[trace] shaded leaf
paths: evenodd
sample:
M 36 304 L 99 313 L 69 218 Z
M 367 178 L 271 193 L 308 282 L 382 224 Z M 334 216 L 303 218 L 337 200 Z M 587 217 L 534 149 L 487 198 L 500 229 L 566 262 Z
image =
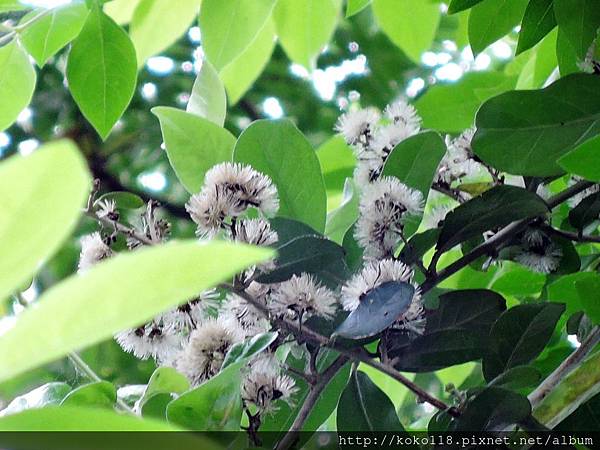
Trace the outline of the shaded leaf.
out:
M 554 15 L 553 0 L 530 0 L 525 11 L 521 26 L 516 53 L 517 55 L 533 47 L 549 33 L 556 25 L 556 20 Z
M 531 366 L 516 366 L 499 375 L 488 383 L 491 386 L 495 386 L 510 390 L 516 390 L 524 388 L 529 388 L 537 386 L 542 379 L 542 375 L 539 370 Z
M 226 114 L 227 101 L 224 87 L 216 71 L 209 62 L 204 60 L 201 69 L 194 83 L 189 101 L 186 110 L 189 112 L 209 120 L 217 125 L 222 127 L 224 123 Z
M 466 10 L 474 6 L 484 0 L 451 0 L 448 9 L 448 14 L 454 14 L 461 11 Z
M 586 315 L 596 325 L 600 325 L 600 277 L 596 276 L 582 279 L 576 282 L 575 286 Z
M 569 172 L 580 176 L 591 181 L 600 182 L 600 168 L 597 162 L 600 157 L 600 137 L 596 137 L 585 142 L 573 150 L 563 156 L 558 160 L 558 164 L 564 169 Z
M 600 26 L 600 9 L 596 0 L 554 0 L 554 11 L 559 27 L 569 41 L 574 50 L 576 55 L 580 60 L 584 59 L 592 41 L 596 38 L 598 29 Z
M 583 230 L 585 227 L 598 219 L 600 215 L 600 193 L 595 193 L 584 198 L 576 207 L 569 211 L 568 219 L 570 224 L 578 230 Z
M 406 245 L 404 246 L 399 255 L 399 259 L 407 265 L 411 265 L 422 258 L 436 243 L 438 239 L 440 231 L 440 229 L 438 228 L 427 230 L 421 233 L 417 233 L 411 237 Z

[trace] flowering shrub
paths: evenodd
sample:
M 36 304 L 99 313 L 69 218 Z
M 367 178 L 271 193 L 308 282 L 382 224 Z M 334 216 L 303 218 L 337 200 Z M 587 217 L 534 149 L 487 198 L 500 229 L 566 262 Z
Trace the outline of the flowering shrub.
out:
M 495 0 L 432 2 L 417 0 L 202 0 L 182 0 L 176 15 L 170 2 L 142 0 L 127 17 L 125 1 L 87 1 L 47 9 L 0 1 L 0 95 L 10 99 L 0 104 L 1 156 L 18 150 L 0 163 L 0 298 L 7 298 L 0 323 L 0 430 L 38 430 L 52 422 L 52 430 L 148 430 L 243 431 L 248 444 L 288 448 L 305 443 L 316 430 L 351 431 L 568 431 L 598 428 L 586 412 L 598 408 L 599 277 L 600 167 L 596 159 L 599 144 L 600 82 L 595 41 L 600 19 L 597 14 L 570 10 L 567 0 L 516 2 L 499 7 Z M 265 66 L 268 75 L 289 57 L 293 73 L 318 87 L 330 69 L 334 89 L 351 82 L 339 74 L 345 65 L 316 68 L 317 57 L 343 40 L 339 7 L 343 2 L 354 34 L 364 32 L 363 20 L 381 29 L 360 44 L 382 39 L 403 62 L 413 80 L 401 96 L 396 79 L 339 96 L 335 105 L 322 94 L 325 129 L 313 130 L 307 125 L 321 109 L 286 119 L 263 104 L 266 119 L 251 101 Z M 155 101 L 156 88 L 173 80 L 140 82 L 162 56 L 184 32 L 203 50 L 180 65 L 183 74 L 198 73 L 190 92 Z M 73 120 L 62 119 L 45 135 L 26 124 L 38 72 L 42 84 L 59 77 L 34 95 L 35 112 L 67 88 L 73 98 Z M 486 72 L 479 71 L 491 44 L 520 54 Z M 439 39 L 453 20 L 468 25 L 468 47 L 459 52 L 460 35 Z M 387 62 L 374 60 L 361 74 L 380 78 Z M 443 83 L 444 68 L 460 71 L 457 83 Z M 79 258 L 69 264 L 59 258 L 75 248 Z M 421 64 L 443 66 L 420 78 Z M 271 57 L 275 36 L 285 53 Z M 158 176 L 159 187 L 139 181 L 149 176 Z M 147 105 L 187 103 L 187 109 Z M 351 41 L 347 49 L 356 53 L 359 43 Z M 199 28 L 189 25 L 199 13 Z M 431 57 L 450 60 L 428 64 Z M 316 152 L 312 144 L 327 140 Z

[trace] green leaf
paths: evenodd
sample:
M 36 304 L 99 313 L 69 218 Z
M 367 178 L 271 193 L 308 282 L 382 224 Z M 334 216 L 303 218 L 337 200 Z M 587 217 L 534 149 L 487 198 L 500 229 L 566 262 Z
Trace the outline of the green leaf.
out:
M 575 286 L 585 313 L 594 324 L 599 325 L 600 323 L 600 277 L 596 276 L 583 279 L 576 282 Z
M 476 55 L 495 42 L 507 34 L 516 26 L 521 22 L 529 0 L 485 0 L 478 4 L 471 10 L 469 18 L 469 41 L 474 54 Z
M 182 395 L 167 406 L 167 417 L 170 422 L 191 430 L 204 431 L 239 431 L 242 409 L 240 387 L 242 381 L 241 371 L 244 360 L 228 367 L 215 376 L 198 387 Z
M 21 41 L 29 53 L 35 60 L 39 67 L 42 67 L 48 60 L 52 56 L 77 36 L 81 30 L 85 22 L 88 15 L 88 10 L 84 3 L 76 3 L 53 9 L 49 14 L 29 25 L 21 32 Z M 21 23 L 25 22 L 40 13 L 35 11 L 23 17 Z
M 531 406 L 525 396 L 497 387 L 487 387 L 473 399 L 468 402 L 459 419 L 454 419 L 452 431 L 505 431 L 509 426 L 520 422 L 528 417 L 531 413 Z
M 200 0 L 178 0 L 176 8 L 171 2 L 162 0 L 141 0 L 135 9 L 130 25 L 130 37 L 137 51 L 137 64 L 141 67 L 148 58 L 161 52 L 171 46 L 179 37 L 185 33 L 196 16 L 200 6 Z
M 267 332 L 258 334 L 241 342 L 234 344 L 227 353 L 227 354 L 223 362 L 221 370 L 229 366 L 237 363 L 261 352 L 266 349 L 276 340 L 278 333 L 276 332 Z
M 539 176 L 550 176 L 562 174 L 562 169 L 556 163 L 557 159 L 587 140 L 597 135 L 600 131 L 600 77 L 584 74 L 575 74 L 564 77 L 542 90 L 508 92 L 485 102 L 477 113 L 477 131 L 472 144 L 474 152 L 483 160 L 497 169 L 518 175 Z
M 377 22 L 381 28 L 394 44 L 398 46 L 402 51 L 416 63 L 420 63 L 421 54 L 431 48 L 440 20 L 441 15 L 439 4 L 420 0 L 373 0 L 372 8 Z
M 192 113 L 211 121 L 221 127 L 224 125 L 226 115 L 227 101 L 224 87 L 217 72 L 207 60 L 203 61 L 201 69 L 194 83 L 189 101 L 186 109 L 188 113 Z
M 121 254 L 97 265 L 83 275 L 75 275 L 45 292 L 36 307 L 27 310 L 19 316 L 16 325 L 0 337 L 0 347 L 12 350 L 3 353 L 3 363 L 0 369 L 0 381 L 5 380 L 22 372 L 61 357 L 71 351 L 88 346 L 110 337 L 119 331 L 141 324 L 167 309 L 182 303 L 231 276 L 246 267 L 255 264 L 272 255 L 267 249 L 216 242 L 200 246 L 196 241 L 183 241 L 139 250 L 128 254 Z
M 56 431 L 179 431 L 181 430 L 163 422 L 151 420 L 142 420 L 134 416 L 120 414 L 105 409 L 63 406 L 28 410 L 21 413 L 0 418 L 0 431 L 25 431 L 29 432 Z M 199 438 L 197 444 L 202 446 L 203 441 Z M 208 441 L 203 443 L 208 444 Z
M 556 50 L 558 30 L 552 31 L 537 45 L 528 53 L 524 54 L 525 56 L 530 55 L 529 59 L 521 71 L 518 78 L 516 88 L 519 89 L 538 89 L 545 85 L 547 81 L 558 66 L 558 62 L 556 54 Z
M 574 50 L 576 55 L 580 60 L 584 59 L 592 41 L 596 38 L 598 29 L 600 26 L 600 9 L 596 0 L 554 0 L 554 11 L 559 27 L 569 41 Z
M 351 179 L 347 179 L 344 185 L 344 192 L 341 205 L 336 209 L 330 212 L 327 216 L 327 221 L 325 231 L 325 235 L 335 242 L 341 244 L 346 233 L 352 226 L 358 218 L 359 195 L 355 186 Z
M 0 416 L 11 415 L 30 409 L 41 408 L 45 406 L 60 404 L 63 399 L 71 390 L 71 387 L 67 384 L 62 382 L 50 382 L 12 400 L 5 409 L 2 410 Z
M 79 218 L 87 197 L 91 180 L 84 161 L 76 147 L 68 141 L 58 141 L 43 146 L 28 157 L 13 156 L 0 164 L 0 196 L 3 200 L 3 212 L 0 216 L 0 298 L 4 298 L 32 276 L 44 262 L 58 250 L 63 242 L 72 232 Z M 40 226 L 40 218 L 43 218 L 43 226 Z
M 130 22 L 137 7 L 142 0 L 112 0 L 103 5 L 104 12 L 116 22 L 120 25 L 124 25 Z
M 246 50 L 268 21 L 276 0 L 233 0 L 229 1 L 215 0 L 203 0 L 199 20 L 200 27 L 202 34 L 203 48 L 208 59 L 216 69 L 220 70 Z
M 235 143 L 235 139 L 230 132 L 208 120 L 191 113 L 169 107 L 157 107 L 152 109 L 152 113 L 159 119 L 169 161 L 179 179 L 188 192 L 197 193 L 203 185 L 205 173 L 218 163 L 230 161 Z
M 536 387 L 542 379 L 542 376 L 540 371 L 534 367 L 530 366 L 516 366 L 497 376 L 497 377 L 490 381 L 489 385 L 501 387 L 510 390 L 516 390 L 526 388 Z
M 517 55 L 533 47 L 547 35 L 556 25 L 556 20 L 554 15 L 553 0 L 530 0 L 525 11 L 521 26 L 516 53 Z
M 334 242 L 319 236 L 303 236 L 294 239 L 278 248 L 278 255 L 275 268 L 270 272 L 260 275 L 256 280 L 262 283 L 275 283 L 284 281 L 303 272 L 314 274 L 322 282 L 331 286 L 337 286 L 348 277 L 348 270 L 344 262 L 345 254 L 344 249 Z
M 595 276 L 595 274 L 588 272 L 581 272 L 560 277 L 556 280 L 548 285 L 547 290 L 547 300 L 555 302 L 566 303 L 566 315 L 570 316 L 575 313 L 583 311 L 583 307 L 581 303 L 580 298 L 576 289 L 576 284 L 581 280 Z
M 493 96 L 514 88 L 517 79 L 497 72 L 484 72 L 480 73 L 468 73 L 457 82 L 450 84 L 437 84 L 431 87 L 414 103 L 423 120 L 424 127 L 448 132 L 460 132 L 473 126 L 476 113 L 482 103 Z
M 503 294 L 520 297 L 527 296 L 538 296 L 546 282 L 546 275 L 531 271 L 519 265 L 506 262 L 506 270 L 497 276 L 493 282 L 492 289 Z
M 271 177 L 277 188 L 280 202 L 279 216 L 295 219 L 303 222 L 320 232 L 324 231 L 326 218 L 326 195 L 324 183 L 318 159 L 309 142 L 290 120 L 260 120 L 251 124 L 240 136 L 235 146 L 234 161 L 251 165 L 255 169 Z
M 0 131 L 6 129 L 15 121 L 19 114 L 30 102 L 35 89 L 36 79 L 36 73 L 29 61 L 29 57 L 20 44 L 16 40 L 0 48 L 0 86 L 0 96 L 3 100 L 0 104 Z
M 155 417 L 152 412 L 158 409 L 161 412 L 159 416 L 164 418 L 167 405 L 173 399 L 171 394 L 181 394 L 191 388 L 187 377 L 178 372 L 174 368 L 168 367 L 159 367 L 153 373 L 143 394 L 139 400 L 139 407 L 144 417 L 150 416 Z
M 142 207 L 146 204 L 143 199 L 137 195 L 126 191 L 116 191 L 114 192 L 109 192 L 100 196 L 94 203 L 96 205 L 104 201 L 114 201 L 118 209 L 129 209 L 134 210 Z
M 545 202 L 537 195 L 524 189 L 508 185 L 501 185 L 491 189 L 450 211 L 445 218 L 436 248 L 437 252 L 444 252 L 461 243 L 475 237 L 479 236 L 486 231 L 499 227 L 503 227 L 514 221 L 539 216 L 548 212 L 548 208 Z
M 578 230 L 583 230 L 588 225 L 599 219 L 600 213 L 600 193 L 595 193 L 584 198 L 576 207 L 569 211 L 568 219 L 570 224 Z
M 372 0 L 348 0 L 346 10 L 346 18 L 352 17 L 364 9 L 371 4 Z
M 117 397 L 117 392 L 115 387 L 112 383 L 105 381 L 100 381 L 84 385 L 72 391 L 62 400 L 61 405 L 72 406 L 82 406 L 97 407 L 112 408 L 115 404 Z
M 565 31 L 559 26 L 558 31 L 556 51 L 561 76 L 565 76 L 572 73 L 579 73 L 580 69 L 578 63 L 580 60 L 577 55 L 574 47 L 571 43 Z
M 558 160 L 558 164 L 564 169 L 570 173 L 578 175 L 590 181 L 600 182 L 600 168 L 597 162 L 600 155 L 600 135 L 585 142 L 573 150 L 563 156 Z
M 495 344 L 493 350 L 485 355 L 483 361 L 483 373 L 489 381 L 508 369 L 521 365 L 529 363 L 539 355 L 545 347 L 553 333 L 558 321 L 565 310 L 565 304 L 549 303 L 525 304 L 518 305 L 503 313 L 492 328 L 490 335 Z
M 341 396 L 337 411 L 337 429 L 343 432 L 358 431 L 362 432 L 371 431 L 400 432 L 405 431 L 398 418 L 394 405 L 386 393 L 376 386 L 364 372 L 356 370 L 351 375 L 347 385 Z
M 352 179 L 355 166 L 356 166 L 356 158 L 352 150 L 346 143 L 341 135 L 335 135 L 317 148 L 317 154 L 321 167 L 327 192 L 327 198 L 328 202 L 327 209 L 330 211 L 338 207 L 343 200 L 343 192 L 346 191 L 346 183 L 348 178 Z
M 448 10 L 448 14 L 453 14 L 469 9 L 484 0 L 451 0 Z
M 273 19 L 269 19 L 263 28 L 258 34 L 252 43 L 242 53 L 219 72 L 219 75 L 226 89 L 230 105 L 234 105 L 238 102 L 259 76 L 270 59 L 276 42 L 275 27 Z
M 330 41 L 338 20 L 340 2 L 336 0 L 305 0 L 301 2 L 294 0 L 279 0 L 274 11 L 275 24 L 281 45 L 291 60 L 309 69 L 313 69 L 318 55 Z
M 408 242 L 402 249 L 399 255 L 401 261 L 408 265 L 412 265 L 417 261 L 422 259 L 425 254 L 435 245 L 439 237 L 440 229 L 436 228 L 434 229 L 430 229 L 412 236 Z
M 137 70 L 135 49 L 126 32 L 96 6 L 91 11 L 78 37 L 73 41 L 67 64 L 66 74 L 72 96 L 83 114 L 104 140 L 108 136 L 113 126 L 125 111 L 133 96 L 137 78 Z

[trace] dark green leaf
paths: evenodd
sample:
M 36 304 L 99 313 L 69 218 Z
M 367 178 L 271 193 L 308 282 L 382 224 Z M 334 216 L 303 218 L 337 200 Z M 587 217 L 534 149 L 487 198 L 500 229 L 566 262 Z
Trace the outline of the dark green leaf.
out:
M 300 237 L 314 236 L 315 237 L 323 238 L 324 236 L 309 226 L 301 222 L 295 220 L 282 217 L 276 217 L 270 220 L 272 229 L 278 233 L 278 246 L 282 246 L 287 243 Z
M 448 14 L 454 14 L 461 11 L 466 10 L 474 6 L 484 0 L 451 0 L 448 9 Z
M 372 382 L 368 375 L 361 371 L 356 370 L 351 375 L 347 385 L 341 396 L 337 410 L 337 429 L 342 432 L 357 431 L 363 432 L 371 431 L 401 432 L 405 430 L 401 425 L 392 402 L 386 394 Z
M 270 332 L 258 334 L 242 342 L 233 345 L 228 352 L 222 364 L 222 370 L 231 365 L 248 358 L 265 350 L 270 344 L 274 342 L 278 335 L 278 332 Z
M 583 230 L 585 227 L 598 219 L 600 215 L 600 193 L 595 193 L 584 198 L 576 207 L 569 211 L 568 219 L 570 224 L 578 230 Z
M 351 272 L 355 272 L 361 268 L 363 263 L 363 249 L 359 246 L 354 237 L 355 229 L 355 225 L 347 231 L 344 237 L 343 244 L 343 248 L 346 254 L 346 263 L 350 271 Z
M 215 376 L 198 387 L 182 395 L 167 406 L 167 417 L 170 422 L 190 430 L 205 431 L 239 431 L 242 410 L 240 389 L 241 381 L 241 368 L 244 360 L 231 365 Z
M 558 160 L 558 164 L 564 169 L 569 172 L 580 176 L 591 181 L 600 182 L 600 165 L 596 163 L 600 157 L 600 136 L 589 140 L 563 156 Z
M 455 420 L 453 428 L 454 431 L 504 431 L 511 425 L 513 425 L 527 418 L 531 413 L 531 406 L 527 398 L 514 392 L 496 387 L 488 387 L 480 393 L 473 399 L 468 402 L 460 418 Z
M 72 44 L 68 59 L 66 73 L 71 93 L 82 113 L 94 127 L 102 138 L 106 138 L 131 101 L 136 86 L 137 74 L 136 51 L 126 32 L 109 17 L 103 13 L 98 5 L 91 10 L 79 35 Z
M 497 169 L 520 175 L 537 176 L 547 176 L 560 175 L 563 170 L 555 163 L 558 158 L 600 132 L 600 77 L 586 74 L 574 74 L 560 79 L 543 90 L 514 91 L 503 94 L 484 103 L 477 114 L 477 131 L 472 144 L 474 152 L 482 159 Z
M 204 174 L 216 164 L 231 160 L 236 139 L 225 129 L 208 120 L 191 113 L 169 107 L 156 107 L 151 110 L 159 119 L 169 161 L 179 179 L 188 192 L 195 193 L 199 191 L 204 181 Z
M 495 386 L 510 390 L 516 390 L 524 388 L 529 388 L 537 386 L 541 380 L 542 376 L 539 370 L 531 366 L 516 366 L 497 376 L 497 377 L 490 381 L 489 386 Z
M 335 331 L 333 335 L 351 339 L 361 339 L 373 336 L 384 330 L 391 326 L 397 319 L 407 311 L 411 304 L 414 295 L 415 289 L 411 284 L 402 282 L 385 282 L 362 298 L 360 304 Z
M 528 3 L 528 0 L 485 0 L 472 8 L 469 17 L 469 41 L 474 54 L 480 53 L 487 47 L 507 34 L 516 26 L 520 23 Z
M 277 187 L 280 200 L 280 207 L 278 215 L 301 221 L 321 232 L 324 231 L 326 218 L 326 196 L 325 187 L 318 159 L 312 147 L 304 136 L 291 121 L 287 120 L 272 121 L 268 120 L 259 120 L 250 125 L 240 136 L 235 147 L 234 156 L 234 161 L 249 164 L 255 169 L 271 177 Z
M 530 0 L 523 17 L 516 53 L 517 55 L 533 47 L 549 33 L 556 25 L 556 20 L 554 15 L 553 0 Z
M 61 405 L 74 406 L 80 406 L 99 407 L 112 408 L 115 404 L 117 397 L 117 392 L 115 387 L 112 383 L 105 381 L 100 381 L 78 387 L 78 388 L 72 391 L 62 400 Z
M 492 328 L 490 335 L 494 344 L 492 351 L 484 357 L 483 368 L 486 379 L 491 380 L 506 370 L 520 365 L 527 364 L 537 357 L 545 347 L 553 333 L 558 321 L 565 310 L 565 305 L 557 303 L 534 303 L 518 305 L 504 312 Z
M 535 194 L 524 189 L 507 185 L 502 185 L 493 188 L 461 205 L 449 212 L 445 219 L 436 248 L 440 252 L 447 251 L 458 244 L 472 238 L 476 237 L 489 230 L 505 226 L 516 220 L 530 218 L 547 213 L 548 208 L 543 200 Z
M 597 412 L 600 411 L 600 394 L 598 394 L 579 407 L 565 419 L 552 429 L 561 432 L 566 432 L 570 433 L 575 432 L 588 432 L 600 429 L 600 417 Z
M 554 0 L 554 11 L 559 27 L 565 34 L 575 51 L 575 53 L 580 60 L 584 59 L 590 46 L 596 37 L 598 29 L 600 26 L 600 9 L 597 0 Z
M 399 255 L 400 260 L 406 264 L 411 265 L 422 258 L 436 243 L 439 237 L 440 230 L 439 228 L 435 228 L 424 231 L 424 232 L 413 235 L 405 246 L 404 246 Z

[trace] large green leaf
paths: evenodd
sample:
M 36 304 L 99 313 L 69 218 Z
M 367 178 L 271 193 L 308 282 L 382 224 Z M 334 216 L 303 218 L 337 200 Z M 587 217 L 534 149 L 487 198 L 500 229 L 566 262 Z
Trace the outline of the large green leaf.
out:
M 451 0 L 448 10 L 448 14 L 454 14 L 461 11 L 466 10 L 474 6 L 484 0 Z
M 524 54 L 524 56 L 530 55 L 527 62 L 520 72 L 517 82 L 516 89 L 538 89 L 544 86 L 558 66 L 556 51 L 558 28 L 546 35 L 530 52 Z
M 166 49 L 185 33 L 196 16 L 200 6 L 200 0 L 178 0 L 175 8 L 173 2 L 162 0 L 141 0 L 135 9 L 130 25 L 130 35 L 137 52 L 137 65 L 142 66 L 148 58 Z
M 358 13 L 367 7 L 373 0 L 348 0 L 346 10 L 346 19 Z
M 600 215 L 600 193 L 595 193 L 582 199 L 576 207 L 569 211 L 568 218 L 570 224 L 577 229 L 583 231 L 584 228 L 598 219 Z
M 545 202 L 537 195 L 524 189 L 507 185 L 502 185 L 493 188 L 457 207 L 447 214 L 443 224 L 436 248 L 440 252 L 446 251 L 462 242 L 466 241 L 494 228 L 505 226 L 516 220 L 531 218 L 548 213 L 548 208 Z
M 596 37 L 598 29 L 600 26 L 600 10 L 597 0 L 554 0 L 554 11 L 559 27 L 571 44 L 577 57 L 581 60 L 583 60 L 590 46 Z
M 576 288 L 585 313 L 590 320 L 596 325 L 600 325 L 600 278 L 598 275 L 591 277 L 580 280 L 575 283 Z
M 565 305 L 557 303 L 549 303 L 525 304 L 518 305 L 504 312 L 492 328 L 490 334 L 494 344 L 493 349 L 483 358 L 483 369 L 486 379 L 491 380 L 508 369 L 531 362 L 535 358 L 541 353 L 551 337 L 557 323 L 565 309 Z
M 351 375 L 347 385 L 341 396 L 337 411 L 337 429 L 344 432 L 355 431 L 365 432 L 370 431 L 400 432 L 404 431 L 396 413 L 394 405 L 386 393 L 374 384 L 366 373 L 356 370 Z
M 2 98 L 2 102 L 0 102 L 0 131 L 5 129 L 13 123 L 19 114 L 30 102 L 35 88 L 36 80 L 36 73 L 30 62 L 27 54 L 18 42 L 14 41 L 0 48 L 0 98 Z
M 419 63 L 422 53 L 431 48 L 440 20 L 441 13 L 438 3 L 419 0 L 374 0 L 372 6 L 375 17 L 379 25 L 392 42 L 405 52 L 414 62 Z
M 558 164 L 564 169 L 569 172 L 580 176 L 591 181 L 600 182 L 600 166 L 597 162 L 600 157 L 600 136 L 589 140 L 563 156 L 558 160 Z
M 100 381 L 84 385 L 72 391 L 62 400 L 61 405 L 74 406 L 84 406 L 97 408 L 100 407 L 110 408 L 114 407 L 117 397 L 117 392 L 116 388 L 112 383 L 105 381 Z
M 424 127 L 448 132 L 461 132 L 466 129 L 473 126 L 476 113 L 481 104 L 487 99 L 513 88 L 516 82 L 516 78 L 507 76 L 501 73 L 493 72 L 482 73 L 468 73 L 456 83 L 448 84 L 438 84 L 431 87 L 414 103 L 423 120 Z
M 84 3 L 75 3 L 58 8 L 52 9 L 50 13 L 26 27 L 21 34 L 21 41 L 29 53 L 35 60 L 38 66 L 42 67 L 48 60 L 52 56 L 78 35 L 82 28 L 88 15 L 88 10 Z M 40 13 L 35 11 L 23 17 L 22 22 L 29 20 L 35 15 Z
M 553 0 L 531 0 L 527 6 L 524 15 L 521 26 L 516 54 L 521 53 L 531 48 L 546 36 L 556 25 L 556 20 L 554 15 Z
M 94 127 L 102 138 L 106 138 L 131 101 L 135 89 L 137 77 L 137 69 L 135 49 L 126 32 L 109 17 L 103 13 L 99 6 L 93 6 L 78 37 L 73 41 L 67 64 L 66 74 L 72 96 L 85 117 Z
M 203 185 L 205 173 L 216 164 L 231 160 L 235 139 L 230 132 L 208 120 L 191 113 L 169 107 L 156 107 L 151 110 L 159 119 L 169 161 L 179 179 L 188 192 L 197 193 Z
M 575 313 L 583 311 L 583 307 L 580 300 L 576 287 L 578 282 L 585 279 L 595 277 L 595 274 L 590 272 L 581 272 L 560 277 L 556 280 L 548 284 L 547 289 L 547 300 L 555 302 L 566 303 L 566 315 L 570 316 Z
M 166 394 L 170 398 L 171 394 L 181 394 L 190 389 L 190 384 L 187 378 L 182 374 L 176 371 L 173 367 L 158 367 L 152 375 L 142 396 L 139 401 L 139 405 L 143 409 L 145 404 L 152 400 L 154 398 Z
M 191 430 L 204 431 L 239 431 L 242 412 L 242 406 L 240 390 L 242 379 L 241 369 L 244 361 L 241 361 L 226 368 L 214 377 L 169 403 L 167 410 L 167 417 L 170 422 Z
M 208 59 L 216 69 L 220 70 L 232 61 L 247 49 L 268 21 L 276 0 L 232 0 L 228 1 L 216 0 L 203 0 L 199 20 L 204 50 Z
M 91 180 L 83 159 L 74 145 L 67 141 L 59 141 L 42 146 L 33 155 L 26 157 L 14 156 L 0 164 L 0 195 L 3 211 L 0 217 L 0 298 L 4 298 L 33 275 L 40 265 L 59 249 L 63 240 L 69 236 L 77 223 L 86 200 Z M 43 218 L 43 226 L 40 226 L 40 218 Z
M 529 0 L 486 0 L 474 6 L 470 13 L 469 20 L 469 41 L 474 54 L 480 53 L 487 47 L 507 34 L 516 26 L 520 23 L 523 16 Z
M 340 1 L 336 0 L 305 0 L 301 2 L 294 0 L 279 0 L 274 11 L 274 16 L 277 33 L 281 44 L 289 58 L 293 61 L 310 69 L 314 69 L 317 56 L 329 42 L 334 31 L 338 20 Z
M 217 242 L 201 245 L 196 242 L 182 241 L 119 255 L 97 265 L 83 275 L 75 275 L 47 291 L 40 299 L 39 304 L 20 315 L 15 326 L 0 337 L 0 347 L 8 350 L 3 352 L 3 363 L 0 367 L 0 381 L 42 364 L 56 359 L 71 351 L 91 345 L 109 337 L 121 330 L 141 324 L 167 309 L 193 298 L 198 293 L 219 283 L 244 268 L 272 256 L 272 251 L 260 248 Z
M 558 158 L 600 132 L 600 77 L 584 74 L 573 74 L 560 79 L 545 89 L 532 91 L 512 91 L 491 99 L 484 103 L 477 114 L 477 132 L 473 140 L 473 150 L 482 159 L 494 167 L 514 174 L 534 176 L 549 176 L 562 174 L 562 169 L 555 163 Z
M 201 69 L 194 83 L 189 101 L 187 107 L 187 111 L 209 120 L 217 125 L 222 127 L 225 120 L 227 105 L 227 101 L 224 87 L 217 72 L 207 60 L 203 61 Z
M 137 7 L 142 0 L 112 0 L 104 4 L 104 12 L 120 25 L 124 25 L 130 22 Z
M 238 102 L 259 76 L 270 59 L 272 53 L 276 42 L 275 27 L 273 19 L 269 19 L 263 28 L 258 34 L 252 43 L 246 49 L 218 73 L 226 89 L 229 103 L 233 105 Z
M 234 154 L 234 161 L 249 164 L 255 169 L 271 177 L 277 188 L 280 200 L 280 207 L 278 215 L 299 220 L 321 232 L 324 231 L 326 218 L 326 192 L 319 162 L 315 153 L 309 142 L 290 120 L 271 121 L 267 120 L 261 120 L 253 123 L 240 136 L 236 144 Z

